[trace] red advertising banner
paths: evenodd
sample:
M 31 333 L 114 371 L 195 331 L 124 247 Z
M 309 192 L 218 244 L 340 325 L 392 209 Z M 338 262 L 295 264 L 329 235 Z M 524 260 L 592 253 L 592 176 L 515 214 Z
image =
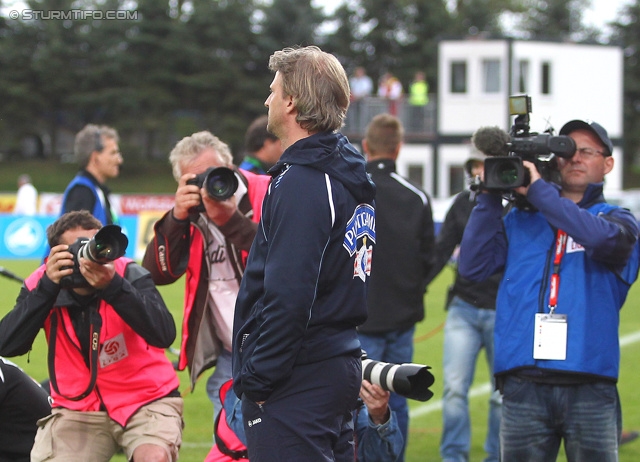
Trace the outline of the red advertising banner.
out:
M 158 211 L 165 212 L 171 209 L 174 205 L 175 195 L 134 195 L 124 194 L 120 196 L 120 207 L 119 214 L 128 215 L 134 215 L 144 211 Z

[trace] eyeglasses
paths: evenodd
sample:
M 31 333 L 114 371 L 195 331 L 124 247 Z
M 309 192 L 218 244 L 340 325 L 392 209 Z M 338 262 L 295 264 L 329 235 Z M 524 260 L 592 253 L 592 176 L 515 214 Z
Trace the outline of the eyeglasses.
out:
M 587 147 L 581 147 L 576 149 L 575 153 L 580 155 L 582 158 L 587 159 L 593 159 L 598 154 L 599 154 L 603 156 L 606 154 L 602 151 Z

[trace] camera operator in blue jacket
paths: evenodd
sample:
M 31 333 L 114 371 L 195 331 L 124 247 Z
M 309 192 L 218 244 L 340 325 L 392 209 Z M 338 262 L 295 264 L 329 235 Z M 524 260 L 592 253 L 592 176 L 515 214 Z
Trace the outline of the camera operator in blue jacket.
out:
M 466 278 L 478 281 L 504 270 L 497 297 L 495 332 L 495 373 L 497 385 L 504 397 L 500 438 L 502 460 L 523 462 L 555 459 L 562 441 L 569 462 L 616 461 L 622 420 L 616 382 L 619 366 L 619 312 L 638 273 L 638 223 L 629 211 L 606 203 L 603 193 L 604 176 L 614 168 L 613 145 L 605 129 L 597 123 L 573 120 L 563 126 L 559 135 L 567 135 L 575 141 L 576 150 L 572 157 L 558 159 L 559 186 L 542 179 L 534 163 L 523 161 L 530 174 L 530 184 L 514 188 L 532 206 L 514 208 L 502 219 L 501 194 L 480 194 L 463 236 L 460 253 L 459 272 Z

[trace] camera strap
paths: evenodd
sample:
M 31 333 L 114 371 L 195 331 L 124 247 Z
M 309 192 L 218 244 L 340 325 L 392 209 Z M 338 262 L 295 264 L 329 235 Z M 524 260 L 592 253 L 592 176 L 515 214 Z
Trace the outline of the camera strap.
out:
M 51 385 L 55 392 L 64 398 L 73 401 L 80 401 L 89 395 L 94 389 L 97 378 L 99 349 L 99 337 L 102 324 L 102 319 L 98 312 L 97 307 L 92 307 L 89 309 L 90 329 L 90 355 L 89 359 L 90 379 L 89 383 L 85 391 L 76 396 L 68 396 L 61 393 L 58 387 L 55 371 L 55 362 L 56 340 L 58 329 L 58 319 L 61 314 L 58 308 L 54 309 L 51 315 L 50 342 L 48 358 L 48 365 Z
M 246 448 L 241 450 L 233 450 L 229 448 L 220 435 L 218 431 L 221 416 L 224 412 L 219 412 L 216 417 L 214 424 L 214 437 L 216 445 L 221 453 L 229 457 L 234 460 L 248 459 L 248 451 Z
M 559 229 L 558 229 L 556 234 L 555 247 L 553 266 L 553 270 L 550 282 L 550 289 L 549 304 L 550 314 L 553 314 L 557 306 L 560 278 L 559 276 L 560 264 L 565 253 L 567 238 L 567 233 Z

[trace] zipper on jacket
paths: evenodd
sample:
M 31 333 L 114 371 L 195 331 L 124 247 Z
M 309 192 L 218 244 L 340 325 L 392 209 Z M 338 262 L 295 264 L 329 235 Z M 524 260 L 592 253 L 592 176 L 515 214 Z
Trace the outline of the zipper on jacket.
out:
M 543 313 L 547 310 L 544 302 L 547 290 L 549 286 L 550 271 L 550 263 L 551 259 L 555 252 L 555 238 L 554 241 L 553 248 L 547 251 L 547 255 L 545 260 L 545 264 L 541 286 L 538 299 L 538 313 Z
M 239 348 L 239 352 L 242 353 L 244 344 L 246 340 L 249 336 L 250 334 L 248 333 L 246 333 L 242 335 L 242 340 Z

